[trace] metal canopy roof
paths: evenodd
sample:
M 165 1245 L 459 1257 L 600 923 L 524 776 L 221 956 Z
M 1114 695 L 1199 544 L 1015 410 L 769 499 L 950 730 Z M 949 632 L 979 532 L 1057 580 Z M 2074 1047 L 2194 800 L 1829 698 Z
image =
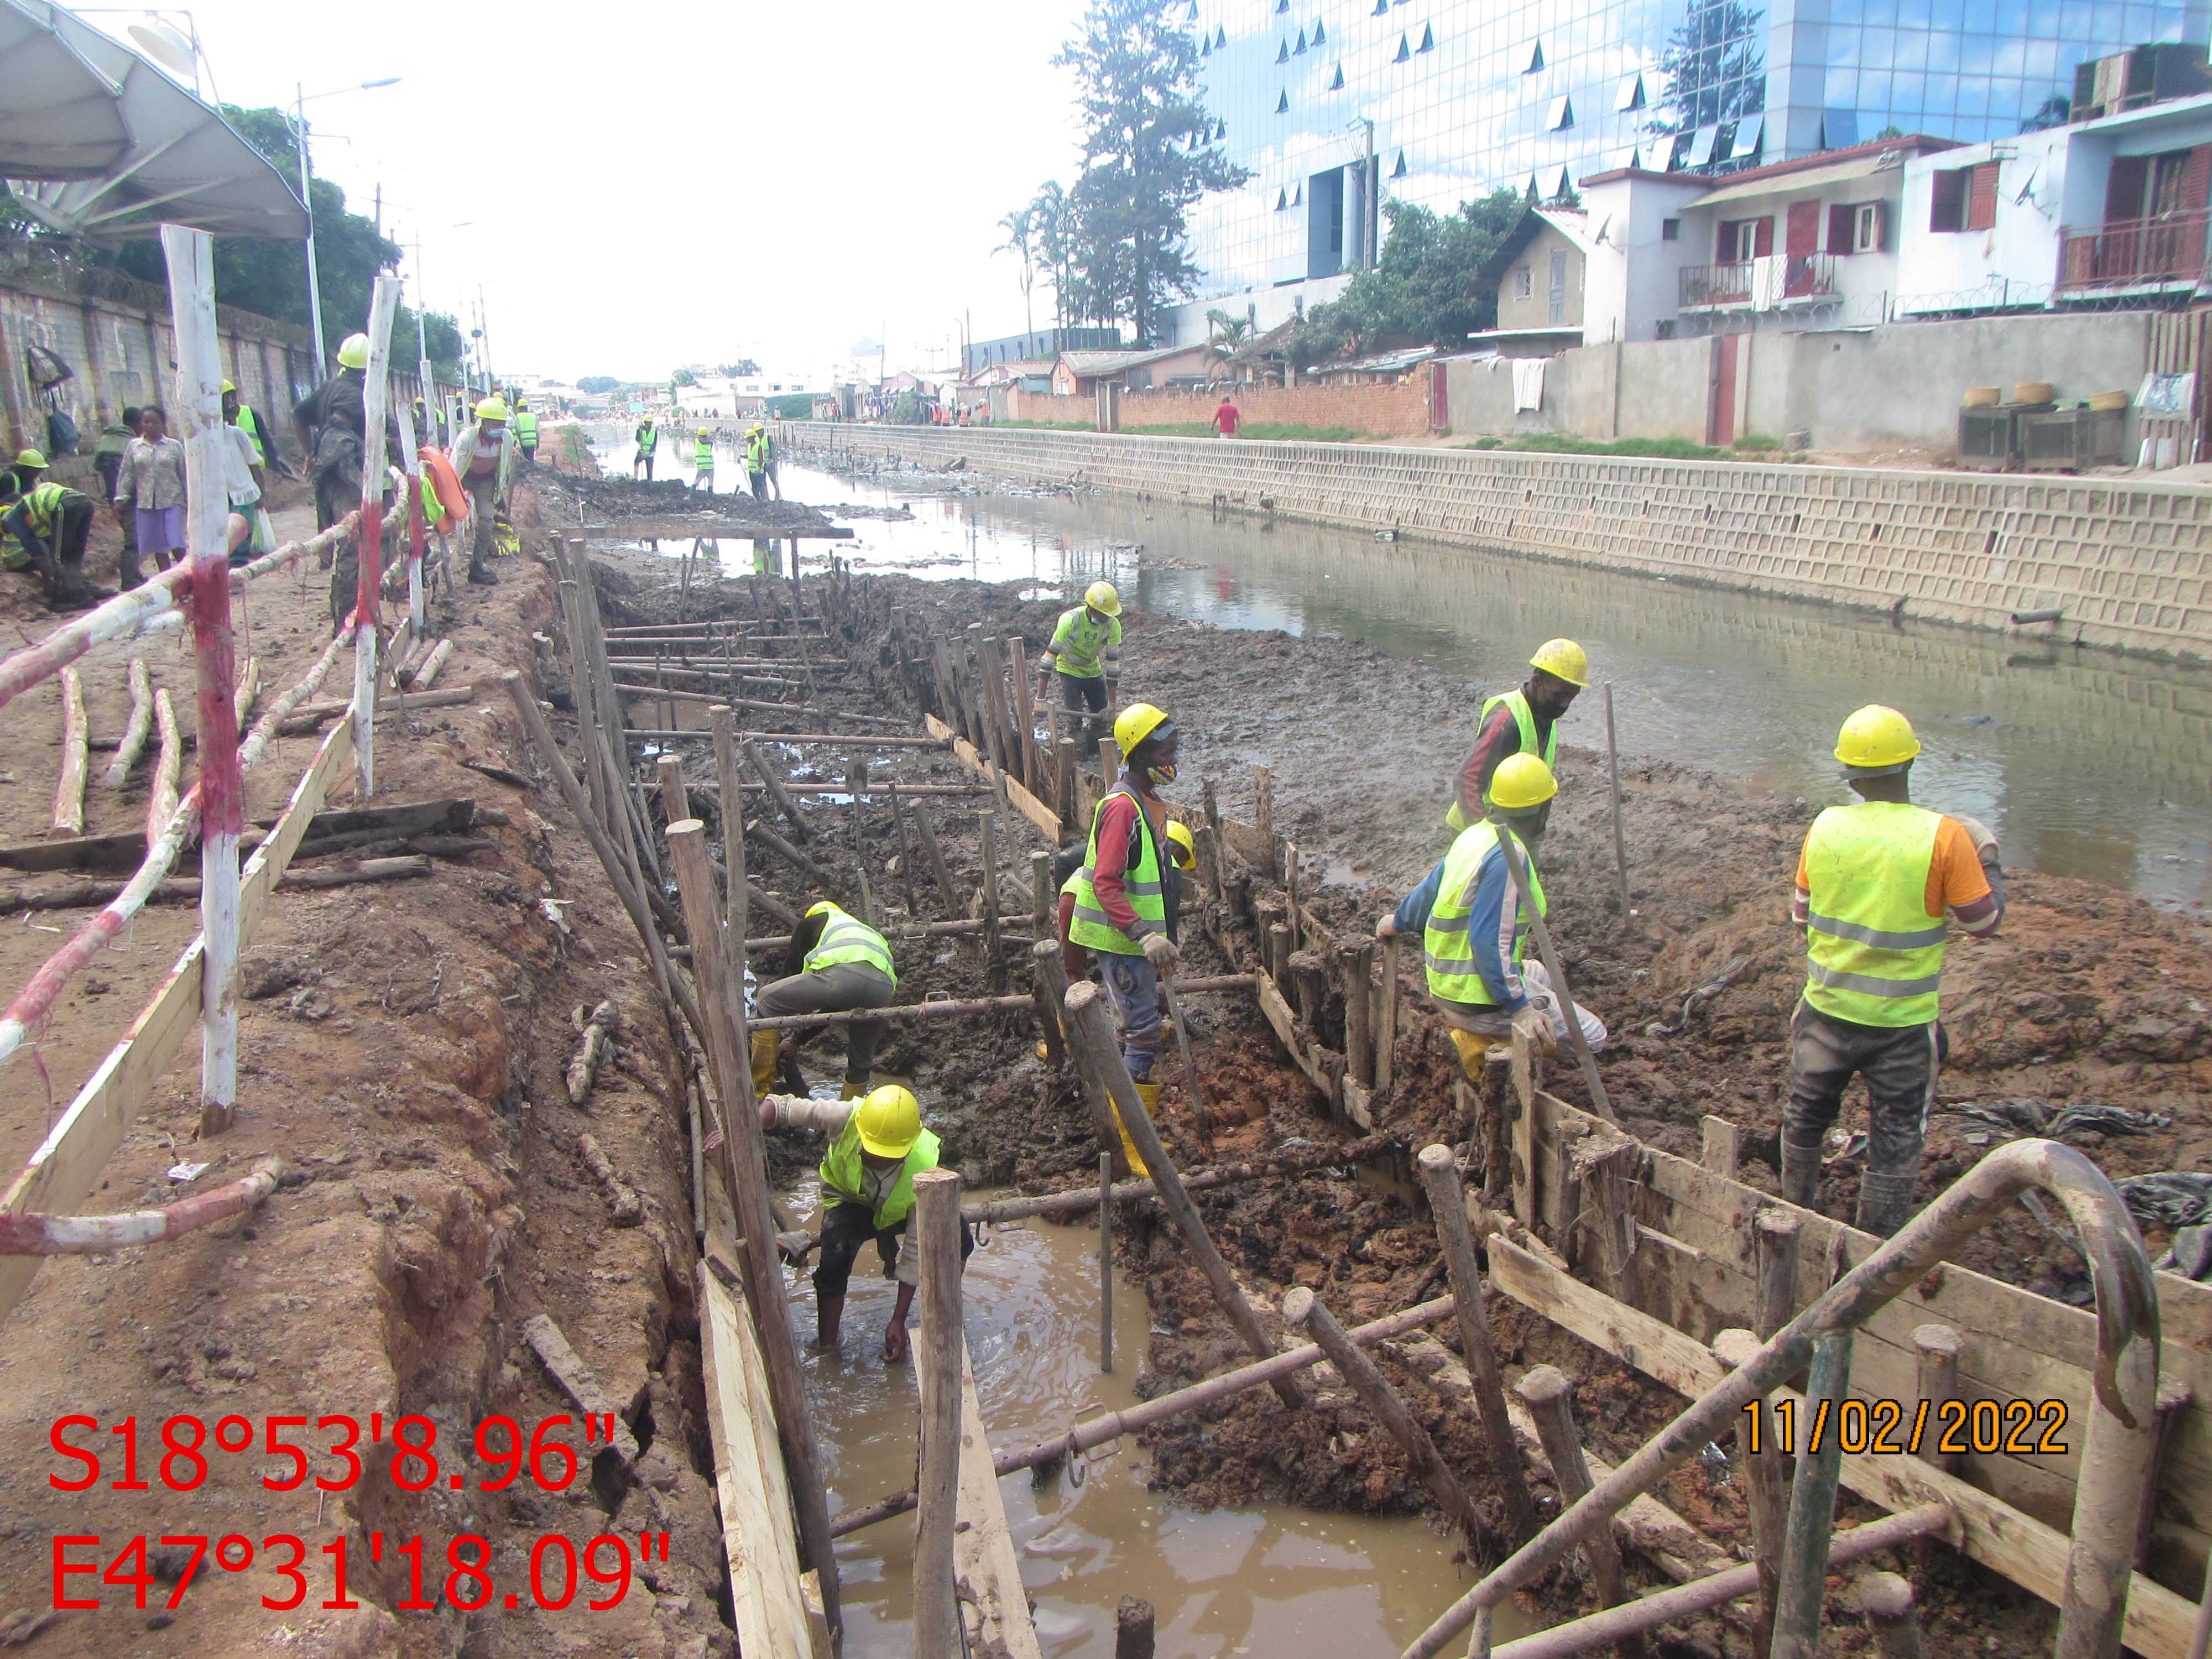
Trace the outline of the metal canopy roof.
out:
M 308 228 L 305 209 L 283 175 L 211 108 L 133 51 L 45 0 L 0 0 L 0 176 L 27 212 L 56 230 L 108 242 L 148 236 L 162 221 L 229 235 L 274 240 L 304 238 Z

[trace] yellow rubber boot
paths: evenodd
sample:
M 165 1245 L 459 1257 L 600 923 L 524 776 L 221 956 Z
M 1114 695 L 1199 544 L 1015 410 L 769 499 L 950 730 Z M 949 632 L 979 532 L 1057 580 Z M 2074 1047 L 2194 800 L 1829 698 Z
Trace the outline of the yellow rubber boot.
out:
M 1510 1047 L 1508 1043 L 1454 1028 L 1448 1028 L 1448 1034 L 1459 1057 L 1464 1073 L 1470 1080 L 1478 1084 L 1483 1083 L 1487 1054 L 1492 1047 Z
M 1115 1120 L 1125 1156 L 1133 1177 L 1139 1179 L 1150 1179 L 1150 1173 L 1122 1121 L 1117 1108 Z M 1135 1085 L 1140 1101 L 1148 1115 L 1156 1120 L 1160 1085 L 1148 1082 L 1139 1082 Z
M 866 1083 L 855 1083 L 848 1079 L 842 1085 L 840 1098 L 843 1101 L 851 1101 L 864 1098 L 870 1091 L 870 1085 Z
M 757 1097 L 764 1096 L 769 1092 L 775 1079 L 779 1034 L 773 1030 L 757 1030 L 751 1033 L 751 1049 L 750 1060 L 752 1081 Z

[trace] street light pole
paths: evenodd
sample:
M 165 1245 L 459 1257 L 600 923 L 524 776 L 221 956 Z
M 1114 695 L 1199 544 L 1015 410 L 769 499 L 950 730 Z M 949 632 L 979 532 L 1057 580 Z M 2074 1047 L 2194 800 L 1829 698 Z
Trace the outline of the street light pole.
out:
M 327 372 L 327 352 L 320 307 L 308 145 L 308 133 L 304 114 L 304 84 L 295 82 L 296 137 L 300 164 L 300 193 L 306 211 L 307 228 L 305 240 L 307 280 L 311 321 L 312 349 L 318 382 Z

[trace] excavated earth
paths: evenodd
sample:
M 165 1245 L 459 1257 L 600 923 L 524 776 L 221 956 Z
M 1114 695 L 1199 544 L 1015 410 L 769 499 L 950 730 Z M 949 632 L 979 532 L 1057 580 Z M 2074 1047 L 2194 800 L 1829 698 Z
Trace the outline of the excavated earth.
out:
M 49 1607 L 56 1534 L 298 1534 L 312 1593 L 297 1613 L 264 1611 L 272 1575 L 203 1573 L 168 1613 L 169 1583 L 136 1611 L 126 1586 L 35 1636 L 40 1653 L 597 1654 L 696 1656 L 732 1650 L 700 1393 L 681 1062 L 634 934 L 496 685 L 512 665 L 561 704 L 565 667 L 550 574 L 531 554 L 453 603 L 451 685 L 476 684 L 472 705 L 430 710 L 380 749 L 380 800 L 467 796 L 505 821 L 424 881 L 282 894 L 247 952 L 240 1121 L 222 1139 L 197 1144 L 196 1049 L 188 1045 L 112 1163 L 95 1208 L 167 1201 L 179 1160 L 216 1161 L 202 1186 L 280 1154 L 288 1184 L 260 1211 L 167 1246 L 50 1262 L 10 1325 L 0 1455 L 19 1476 L 0 1497 L 0 1640 Z M 1754 798 L 1667 760 L 1632 757 L 1623 775 L 1632 913 L 1618 912 L 1601 758 L 1570 748 L 1544 872 L 1571 978 L 1616 1034 L 1601 1067 L 1626 1127 L 1693 1157 L 1705 1113 L 1741 1126 L 1748 1181 L 1768 1187 L 1801 957 L 1785 915 L 1796 845 L 1816 804 Z M 1309 910 L 1344 940 L 1359 937 L 1443 849 L 1445 781 L 1466 740 L 1477 690 L 1351 641 L 1231 632 L 1135 613 L 1127 617 L 1124 689 L 1173 708 L 1185 739 L 1177 799 L 1192 813 L 1208 780 L 1225 815 L 1252 817 L 1252 763 L 1273 769 L 1274 823 L 1304 854 Z M 2100 1103 L 2147 1115 L 2141 1133 L 2070 1136 L 2113 1175 L 2212 1169 L 2204 1109 L 2212 988 L 2203 927 L 2109 890 L 2014 870 L 2002 936 L 1953 946 L 1945 993 L 1953 1047 L 1941 1103 Z M 153 1422 L 176 1413 L 428 1415 L 452 1446 L 493 1412 L 529 1425 L 568 1408 L 518 1334 L 532 1314 L 550 1315 L 624 1411 L 647 1453 L 629 1489 L 407 1493 L 379 1473 L 347 1493 L 264 1491 L 265 1456 L 219 1457 L 198 1491 L 56 1492 L 49 1428 L 64 1413 Z M 1207 1226 L 1260 1305 L 1309 1285 L 1349 1324 L 1438 1293 L 1434 1233 L 1402 1170 L 1343 1166 L 1202 1194 Z M 1080 1098 L 1039 1060 L 1027 1015 L 894 1027 L 877 1067 L 909 1079 L 968 1182 L 1040 1190 L 1083 1181 L 1097 1156 Z M 1196 1504 L 1275 1499 L 1384 1514 L 1433 1508 L 1400 1451 L 1352 1402 L 1290 1415 L 1259 1389 L 1148 1434 L 1157 1486 Z M 611 1612 L 324 1612 L 334 1540 L 352 1538 L 351 1585 L 384 1608 L 407 1596 L 404 1572 L 365 1560 L 366 1533 L 489 1538 L 501 1589 L 526 1576 L 535 1537 L 668 1529 L 673 1547 Z M 936 826 L 959 898 L 946 902 L 881 800 L 807 799 L 809 875 L 753 840 L 752 878 L 795 908 L 819 893 L 853 904 L 864 871 L 889 927 L 978 912 L 981 793 L 909 799 Z M 1246 999 L 1211 996 L 1188 1008 L 1207 1109 L 1201 1119 L 1177 1059 L 1162 1059 L 1164 1130 L 1188 1164 L 1345 1139 Z M 193 926 L 190 908 L 157 907 L 69 994 L 40 1053 L 64 1099 L 149 997 Z M 1139 1219 L 1121 1246 L 1153 1310 L 1140 1393 L 1162 1392 L 1241 1360 L 1242 1351 L 1171 1230 Z M 1639 1376 L 1498 1297 L 1492 1322 L 1507 1370 L 1552 1362 L 1579 1379 L 1582 1425 L 1595 1452 L 1619 1462 L 1680 1405 Z M 1929 1647 L 1944 1656 L 2046 1649 L 2050 1610 L 1947 1551 L 1927 1553 Z M 754 612 L 773 584 L 696 574 L 684 596 L 671 557 L 598 545 L 599 600 L 608 624 Z M 1407 1150 L 1452 1133 L 1455 1061 L 1409 980 L 1386 1130 Z M 44 687 L 0 723 L 0 819 L 11 842 L 41 836 L 58 757 L 58 703 Z M 885 577 L 872 592 L 950 635 L 975 620 L 1041 650 L 1059 609 L 1002 586 Z M 1409 1345 L 1378 1357 L 1495 1522 L 1499 1513 L 1469 1417 Z M 2074 1301 L 2084 1292 L 2076 1259 L 2022 1212 L 1968 1247 L 1968 1265 Z M 540 476 L 523 518 L 548 526 L 669 516 L 671 486 Z M 910 716 L 888 641 L 875 637 L 816 663 L 821 707 Z M 271 693 L 296 678 L 327 635 L 318 590 L 252 596 Z M 901 1001 L 999 989 L 976 939 L 901 946 Z M 1729 1548 L 1747 1542 L 1740 1480 L 1693 1461 L 1657 1495 Z M 575 1008 L 609 996 L 623 1010 L 622 1043 L 580 1109 L 562 1086 Z M 1988 1123 L 1937 1114 L 1923 1199 L 1993 1145 Z M 49 1120 L 45 1085 L 19 1060 L 6 1097 L 9 1150 L 25 1157 Z M 282 743 L 248 781 L 251 811 L 274 812 L 313 751 L 303 738 Z M 643 1224 L 621 1228 L 579 1154 L 587 1132 L 643 1199 Z M 1185 928 L 1189 973 L 1249 969 L 1249 930 Z M 1000 854 L 1006 935 L 1027 939 L 1033 830 Z M 949 754 L 877 750 L 868 769 L 915 786 L 970 781 Z M 123 654 L 109 650 L 87 665 L 94 736 L 120 727 Z M 828 1035 L 786 1048 L 787 1079 L 835 1088 L 842 1042 Z M 104 795 L 96 753 L 91 830 L 122 830 L 143 815 L 144 779 Z M 60 939 L 10 926 L 0 968 L 17 985 Z M 684 744 L 693 810 L 720 833 L 707 745 Z M 843 779 L 844 752 L 772 747 L 800 781 Z M 1741 1627 L 1707 1619 L 1662 1646 L 1742 1653 Z M 819 1136 L 776 1133 L 771 1164 L 787 1181 L 820 1156 Z M 190 665 L 168 644 L 143 648 L 159 683 L 189 690 Z M 1833 1165 L 1822 1207 L 1848 1216 L 1856 1171 L 1848 1153 Z M 1534 1593 L 1552 1618 L 1587 1605 L 1569 1576 Z M 1829 1638 L 1839 1651 L 1868 1646 L 1848 1616 Z M 811 586 L 835 545 L 802 543 Z

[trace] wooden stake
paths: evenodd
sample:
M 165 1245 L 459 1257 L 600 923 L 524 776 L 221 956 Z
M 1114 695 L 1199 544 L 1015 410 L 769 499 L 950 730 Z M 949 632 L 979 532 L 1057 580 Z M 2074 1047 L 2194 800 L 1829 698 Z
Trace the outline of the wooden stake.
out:
M 1352 1341 L 1339 1322 L 1310 1288 L 1299 1286 L 1286 1293 L 1282 1310 L 1286 1324 L 1310 1335 L 1378 1423 L 1403 1449 L 1413 1469 L 1475 1548 L 1485 1548 L 1487 1536 L 1473 1500 L 1429 1436 L 1370 1357 Z
M 916 836 L 921 846 L 941 897 L 945 912 L 948 917 L 955 915 L 960 908 L 957 894 L 944 855 L 936 837 L 926 807 L 917 805 L 909 808 Z
M 1740 1167 L 1739 1136 L 1736 1126 L 1729 1120 L 1708 1114 L 1701 1119 L 1701 1164 L 1704 1168 L 1729 1180 L 1736 1179 Z
M 1626 861 L 1622 817 L 1622 798 L 1615 732 L 1612 682 L 1605 682 L 1602 687 L 1610 784 L 1612 826 L 1619 891 L 1620 917 L 1625 923 L 1630 913 L 1630 893 Z
M 902 884 L 908 915 L 918 921 L 921 916 L 914 876 L 914 852 L 908 835 L 904 811 L 899 802 L 896 780 L 887 780 L 887 790 L 890 799 L 896 830 L 900 849 L 899 863 Z
M 709 710 L 720 796 L 725 872 L 725 905 L 726 923 L 738 961 L 743 961 L 743 944 L 747 933 L 746 871 L 742 787 L 734 712 L 726 706 L 716 706 Z
M 1960 1333 L 1947 1325 L 1931 1323 L 1917 1326 L 1911 1335 L 1917 1358 L 1917 1380 L 1920 1400 L 1925 1404 L 1927 1429 L 1921 1437 L 1919 1456 L 1945 1474 L 1955 1474 L 1961 1457 L 1939 1449 L 1947 1431 L 1942 1417 L 1946 1407 L 1960 1399 L 1960 1370 L 1966 1343 Z
M 1513 1431 L 1486 1313 L 1484 1289 L 1465 1206 L 1465 1194 L 1449 1146 L 1432 1144 L 1422 1150 L 1416 1159 L 1421 1184 L 1428 1199 L 1452 1287 L 1462 1355 L 1474 1383 L 1477 1413 L 1486 1444 L 1489 1464 L 1502 1486 L 1509 1534 L 1516 1547 L 1534 1535 L 1538 1522 L 1518 1441 Z
M 1152 1604 L 1146 1600 L 1126 1596 L 1120 1599 L 1116 1611 L 1114 1659 L 1155 1659 L 1155 1613 Z
M 741 745 L 742 752 L 778 809 L 791 825 L 794 839 L 802 843 L 810 839 L 810 833 L 798 805 L 787 791 L 780 769 L 772 767 L 762 751 L 757 740 L 746 739 Z
M 150 731 L 153 719 L 153 698 L 149 673 L 142 659 L 134 656 L 130 661 L 127 674 L 131 708 L 125 732 L 103 779 L 107 788 L 123 788 L 143 751 Z
M 1841 1435 L 1834 1431 L 1837 1413 L 1848 1393 L 1853 1332 L 1849 1327 L 1820 1335 L 1814 1345 L 1802 1405 L 1808 1433 L 1790 1492 L 1771 1653 L 1773 1659 L 1814 1659 L 1819 1650 L 1828 1559 L 1841 1467 Z M 1824 1418 L 1831 1430 L 1815 1446 L 1810 1436 L 1810 1425 Z
M 1857 1583 L 1856 1597 L 1859 1609 L 1866 1618 L 1882 1659 L 1922 1659 L 1923 1650 L 1911 1586 L 1907 1580 L 1893 1573 L 1878 1572 L 1867 1575 Z
M 1374 1086 L 1373 1034 L 1370 1021 L 1370 988 L 1376 950 L 1372 939 L 1344 947 L 1340 956 L 1346 975 L 1346 1049 L 1348 1072 L 1352 1080 L 1366 1089 Z
M 1379 1091 L 1389 1088 L 1394 1080 L 1400 994 L 1399 980 L 1401 937 L 1394 933 L 1382 940 L 1379 1015 L 1375 1060 L 1376 1087 Z
M 1100 1185 L 1098 1210 L 1100 1306 L 1100 1368 L 1102 1374 L 1112 1374 L 1114 1350 L 1112 1263 L 1113 1251 L 1113 1207 L 1111 1198 L 1113 1182 L 1113 1161 L 1110 1154 L 1102 1152 L 1098 1161 Z
M 666 822 L 672 823 L 691 817 L 684 776 L 683 763 L 677 757 L 663 754 L 658 759 L 656 767 L 658 783 Z
M 82 680 L 76 666 L 65 666 L 59 674 L 64 716 L 62 753 L 52 822 L 52 833 L 69 836 L 81 836 L 84 828 L 85 792 L 88 763 L 88 736 Z
M 1571 992 L 1542 911 L 1534 901 L 1528 872 L 1518 837 L 1509 830 L 1501 833 L 1498 839 L 1530 929 L 1550 977 L 1570 1047 L 1576 1056 L 1590 1097 L 1592 1110 L 1609 1122 L 1617 1121 L 1576 1011 Z
M 1781 1567 L 1787 1522 L 1790 1458 L 1781 1445 L 1777 1418 L 1770 1401 L 1760 1401 L 1757 1420 L 1761 1450 L 1746 1460 L 1746 1483 L 1760 1591 L 1759 1609 L 1754 1616 L 1753 1644 L 1757 1659 L 1765 1659 L 1771 1649 L 1774 1615 L 1778 1604 Z M 1762 1342 L 1787 1324 L 1796 1311 L 1796 1283 L 1801 1245 L 1801 1217 L 1785 1206 L 1768 1206 L 1755 1218 L 1755 1269 L 1754 1340 Z
M 1259 836 L 1262 865 L 1270 879 L 1276 879 L 1279 875 L 1279 865 L 1276 858 L 1272 830 L 1272 776 L 1268 767 L 1256 764 L 1251 769 L 1255 798 L 1255 814 Z
M 804 1564 L 820 1573 L 828 1617 L 835 1631 L 840 1625 L 839 1595 L 825 1492 L 798 1346 L 789 1317 L 768 1183 L 763 1135 L 753 1095 L 742 1004 L 742 978 L 718 914 L 702 823 L 693 818 L 669 827 L 667 837 L 694 947 L 694 970 L 699 975 L 707 1048 L 721 1113 L 720 1169 L 740 1232 L 748 1305 L 757 1325 L 793 1496 Z
M 1073 738 L 1055 736 L 1054 800 L 1063 840 L 1074 834 L 1088 835 L 1088 820 L 1079 819 L 1079 784 L 1080 769 L 1078 746 Z M 1054 710 L 1054 723 L 1056 732 L 1057 714 Z
M 1065 1002 L 1071 1047 L 1097 1098 L 1109 1103 L 1157 1186 L 1160 1201 L 1185 1237 L 1186 1244 L 1217 1300 L 1249 1351 L 1261 1360 L 1273 1356 L 1275 1351 L 1208 1233 L 1139 1097 L 1117 1048 L 1102 987 L 1087 981 L 1070 988 Z M 1274 1382 L 1275 1392 L 1286 1406 L 1299 1407 L 1306 1403 L 1303 1389 L 1287 1376 Z M 1104 1131 L 1109 1152 L 1120 1159 L 1118 1139 L 1109 1121 Z
M 1010 676 L 1020 724 L 1020 746 L 1018 763 L 1026 786 L 1041 797 L 1047 793 L 1036 738 L 1033 681 L 1028 672 L 1024 641 L 1017 634 L 1006 641 L 1010 659 Z
M 1534 1417 L 1547 1458 L 1550 1462 L 1563 1513 L 1582 1499 L 1592 1485 L 1572 1412 L 1573 1382 L 1555 1367 L 1542 1364 L 1529 1370 L 1515 1386 L 1515 1393 Z M 1609 1526 L 1594 1529 L 1582 1540 L 1582 1552 L 1601 1607 L 1619 1606 L 1626 1599 L 1619 1546 Z M 1624 1635 L 1618 1644 L 1623 1659 L 1638 1659 L 1646 1650 L 1640 1632 Z
M 1067 987 L 1067 976 L 1058 939 L 1041 937 L 1032 944 L 1033 1000 L 1048 1063 L 1056 1074 L 1064 1067 L 1066 1058 L 1062 1004 Z
M 983 881 L 986 967 L 992 988 L 1002 991 L 1007 981 L 1000 943 L 1000 909 L 996 845 L 999 815 L 988 811 L 978 814 Z
M 939 1168 L 914 1176 L 915 1244 L 919 1259 L 921 1443 L 917 1531 L 913 1569 L 914 1650 L 916 1659 L 964 1659 L 953 1563 L 962 1419 L 964 1341 L 962 1329 L 959 1176 Z
M 1032 852 L 1030 859 L 1032 904 L 1032 936 L 1035 940 L 1041 941 L 1054 937 L 1057 930 L 1057 896 L 1052 879 L 1054 857 L 1050 852 L 1041 849 Z

